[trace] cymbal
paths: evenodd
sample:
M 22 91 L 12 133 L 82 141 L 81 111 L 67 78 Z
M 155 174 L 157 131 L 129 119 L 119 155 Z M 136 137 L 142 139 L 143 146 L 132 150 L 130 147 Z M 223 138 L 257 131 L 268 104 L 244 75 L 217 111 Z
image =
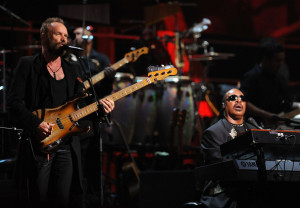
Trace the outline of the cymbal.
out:
M 213 52 L 209 52 L 205 54 L 201 54 L 189 55 L 189 59 L 193 61 L 207 61 L 220 60 L 224 60 L 235 56 L 235 54 L 231 53 L 223 53 Z

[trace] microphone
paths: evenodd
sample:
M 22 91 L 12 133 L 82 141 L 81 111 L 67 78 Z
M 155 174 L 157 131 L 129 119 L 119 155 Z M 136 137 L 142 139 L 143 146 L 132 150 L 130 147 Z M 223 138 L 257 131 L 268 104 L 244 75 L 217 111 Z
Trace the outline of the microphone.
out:
M 254 118 L 250 117 L 247 119 L 247 121 L 258 129 L 264 129 L 262 127 L 258 125 L 256 121 L 255 122 Z
M 79 47 L 72 46 L 68 45 L 64 45 L 61 47 L 65 50 L 78 51 L 84 51 L 84 49 Z

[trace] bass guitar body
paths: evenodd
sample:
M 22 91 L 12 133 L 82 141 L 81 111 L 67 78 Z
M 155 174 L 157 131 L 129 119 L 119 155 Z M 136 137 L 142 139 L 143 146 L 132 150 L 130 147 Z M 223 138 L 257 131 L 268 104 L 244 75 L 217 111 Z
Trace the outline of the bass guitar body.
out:
M 78 98 L 61 106 L 57 108 L 49 109 L 40 109 L 32 112 L 38 117 L 46 122 L 50 123 L 54 123 L 56 124 L 53 129 L 51 135 L 47 137 L 40 141 L 40 145 L 43 152 L 50 152 L 54 151 L 57 147 L 66 141 L 69 137 L 82 134 L 88 132 L 90 128 L 85 129 L 80 127 L 77 121 L 73 121 L 71 113 L 76 111 L 77 102 Z

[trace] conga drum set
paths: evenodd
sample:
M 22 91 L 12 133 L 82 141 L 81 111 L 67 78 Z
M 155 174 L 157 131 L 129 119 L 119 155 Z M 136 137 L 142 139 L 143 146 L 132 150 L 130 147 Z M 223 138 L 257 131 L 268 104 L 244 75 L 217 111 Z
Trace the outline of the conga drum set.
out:
M 111 114 L 112 119 L 114 122 L 118 122 L 123 130 L 125 137 L 127 143 L 136 146 L 147 146 L 160 148 L 167 147 L 169 143 L 170 135 L 170 130 L 172 119 L 173 109 L 184 109 L 187 111 L 185 119 L 185 124 L 183 128 L 183 132 L 184 138 L 189 138 L 184 141 L 184 145 L 188 145 L 192 137 L 194 125 L 194 120 L 195 106 L 191 82 L 188 76 L 171 76 L 153 85 L 149 85 L 126 97 L 115 103 L 115 109 Z M 118 90 L 146 79 L 146 77 L 136 77 L 132 79 L 133 75 L 126 73 L 117 73 L 114 89 Z M 119 135 L 118 130 L 112 127 L 112 140 L 117 144 L 122 145 L 123 142 Z

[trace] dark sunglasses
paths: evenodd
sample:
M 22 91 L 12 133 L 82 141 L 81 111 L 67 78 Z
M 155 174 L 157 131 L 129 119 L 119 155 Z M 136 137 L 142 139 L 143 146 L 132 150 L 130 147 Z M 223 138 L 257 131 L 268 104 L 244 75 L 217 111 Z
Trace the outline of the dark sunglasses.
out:
M 246 100 L 246 99 L 244 95 L 237 96 L 239 95 L 232 95 L 230 96 L 226 99 L 224 100 L 229 101 L 236 101 L 238 98 L 239 97 L 241 101 L 245 102 Z

